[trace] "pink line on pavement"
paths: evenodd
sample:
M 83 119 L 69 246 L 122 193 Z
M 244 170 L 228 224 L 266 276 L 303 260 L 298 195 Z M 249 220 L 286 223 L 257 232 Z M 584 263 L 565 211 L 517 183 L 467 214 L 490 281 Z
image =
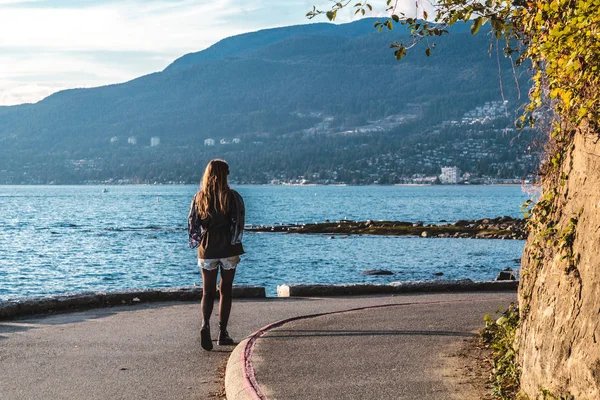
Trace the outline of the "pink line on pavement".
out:
M 421 302 L 397 303 L 362 307 L 344 310 L 313 314 L 298 316 L 285 319 L 269 324 L 261 328 L 250 336 L 249 340 L 245 344 L 241 354 L 243 382 L 244 382 L 244 388 L 249 396 L 254 400 L 267 400 L 266 395 L 262 392 L 257 380 L 252 362 L 252 357 L 256 341 L 261 337 L 265 335 L 268 331 L 294 321 L 319 317 L 328 315 L 339 314 L 357 311 L 390 307 L 417 305 L 452 304 L 455 303 L 492 301 L 497 300 L 507 300 L 504 298 L 492 298 L 488 299 L 478 299 L 443 301 Z

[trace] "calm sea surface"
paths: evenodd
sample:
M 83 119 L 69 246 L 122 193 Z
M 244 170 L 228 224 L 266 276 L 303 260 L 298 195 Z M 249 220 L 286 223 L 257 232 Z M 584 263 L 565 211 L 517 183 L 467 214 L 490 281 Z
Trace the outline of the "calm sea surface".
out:
M 186 227 L 189 204 L 197 186 L 111 186 L 103 193 L 104 186 L 0 186 L 0 299 L 94 290 L 201 285 L 201 277 L 196 264 L 195 251 L 188 248 Z M 237 272 L 235 283 L 267 286 L 268 295 L 274 295 L 276 286 L 283 283 L 313 283 L 386 282 L 409 280 L 434 279 L 433 273 L 442 272 L 447 279 L 468 278 L 476 280 L 492 279 L 504 267 L 519 268 L 515 260 L 521 257 L 524 241 L 455 239 L 428 239 L 407 237 L 343 236 L 276 234 L 246 233 L 244 239 L 245 254 Z M 520 206 L 528 197 L 520 187 L 466 186 L 428 186 L 418 187 L 396 186 L 341 187 L 327 186 L 241 186 L 236 188 L 245 198 L 248 224 L 264 224 L 310 222 L 341 219 L 422 221 L 430 223 L 501 216 L 521 217 Z M 382 268 L 396 272 L 393 276 L 361 276 L 362 270 Z

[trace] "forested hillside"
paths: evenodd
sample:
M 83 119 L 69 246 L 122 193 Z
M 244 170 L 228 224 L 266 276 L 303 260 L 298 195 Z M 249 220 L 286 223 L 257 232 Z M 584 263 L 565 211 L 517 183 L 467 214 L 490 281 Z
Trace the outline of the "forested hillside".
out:
M 346 173 L 344 182 L 365 183 L 377 181 L 372 159 L 387 154 L 394 159 L 390 183 L 407 174 L 428 173 L 439 167 L 403 169 L 401 162 L 407 144 L 427 144 L 434 134 L 439 142 L 457 143 L 484 132 L 509 126 L 519 103 L 512 66 L 503 56 L 488 55 L 491 38 L 485 35 L 471 36 L 466 26 L 457 26 L 452 34 L 441 38 L 431 57 L 426 57 L 423 49 L 417 48 L 401 63 L 397 62 L 386 44 L 406 38 L 406 33 L 397 31 L 377 33 L 369 19 L 343 25 L 318 24 L 272 29 L 228 38 L 203 51 L 183 56 L 163 71 L 145 76 L 126 83 L 90 89 L 67 90 L 53 95 L 36 104 L 0 108 L 0 183 L 72 183 L 123 179 L 137 182 L 198 181 L 201 165 L 214 156 L 225 156 L 235 165 L 233 179 L 242 182 L 265 182 L 321 175 L 330 180 Z M 449 121 L 461 119 L 465 113 L 487 102 L 501 100 L 502 94 L 508 101 L 504 117 L 491 124 L 448 126 Z M 498 138 L 484 135 L 477 140 L 491 140 L 509 153 L 491 157 L 488 163 L 515 161 L 526 146 L 512 147 L 511 134 Z M 510 177 L 525 173 L 528 166 L 503 173 L 494 166 L 491 175 Z M 461 158 L 450 153 L 439 161 L 461 163 Z M 160 137 L 160 144 L 150 148 L 150 137 Z M 216 140 L 215 146 L 204 146 L 204 139 Z M 503 77 L 503 92 L 499 91 L 499 71 Z M 526 71 L 517 71 L 522 81 L 526 81 Z M 472 172 L 488 174 L 475 165 Z M 362 159 L 366 166 L 354 165 Z

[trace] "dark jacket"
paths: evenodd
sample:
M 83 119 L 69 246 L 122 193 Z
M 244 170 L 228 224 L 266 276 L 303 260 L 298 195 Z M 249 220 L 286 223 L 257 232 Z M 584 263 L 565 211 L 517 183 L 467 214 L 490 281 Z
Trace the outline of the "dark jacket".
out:
M 191 248 L 198 248 L 198 258 L 207 259 L 225 258 L 243 254 L 244 252 L 242 244 L 243 233 L 245 221 L 245 206 L 242 198 L 236 191 L 230 190 L 230 200 L 228 213 L 224 214 L 220 212 L 213 211 L 205 219 L 199 215 L 196 204 L 196 199 L 200 192 L 198 192 L 192 201 L 188 218 L 188 234 L 189 244 Z

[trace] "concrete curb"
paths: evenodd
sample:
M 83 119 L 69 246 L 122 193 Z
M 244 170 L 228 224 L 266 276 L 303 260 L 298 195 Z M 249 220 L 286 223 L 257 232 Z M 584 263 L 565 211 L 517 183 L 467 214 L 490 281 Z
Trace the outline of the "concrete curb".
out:
M 488 291 L 515 291 L 518 289 L 519 281 L 491 281 L 475 282 L 469 279 L 461 280 L 408 281 L 400 282 L 395 282 L 388 284 L 350 284 L 334 285 L 312 284 L 285 284 L 277 287 L 277 293 L 278 297 L 313 297 L 336 296 L 383 294 L 397 293 L 434 292 Z
M 148 289 L 136 289 L 120 291 L 107 291 L 57 295 L 45 297 L 25 297 L 0 301 L 0 320 L 30 315 L 72 311 L 97 308 L 137 304 L 145 302 L 190 301 L 199 301 L 202 297 L 202 287 L 176 287 L 174 288 Z M 266 298 L 266 288 L 257 286 L 233 286 L 233 296 L 237 298 Z
M 255 342 L 271 330 L 280 327 L 290 322 L 330 315 L 384 308 L 417 305 L 452 304 L 457 304 L 478 301 L 469 299 L 469 300 L 414 302 L 376 305 L 322 313 L 297 316 L 281 320 L 270 324 L 260 329 L 238 344 L 229 357 L 225 374 L 225 391 L 227 400 L 267 400 L 267 396 L 262 391 L 256 377 L 252 362 L 252 358 Z
M 249 339 L 245 339 L 237 345 L 230 355 L 226 367 L 225 381 L 226 399 L 229 400 L 244 400 L 249 399 L 256 400 L 253 396 L 256 392 L 247 382 L 244 378 L 245 375 L 243 366 L 246 361 L 244 354 Z

